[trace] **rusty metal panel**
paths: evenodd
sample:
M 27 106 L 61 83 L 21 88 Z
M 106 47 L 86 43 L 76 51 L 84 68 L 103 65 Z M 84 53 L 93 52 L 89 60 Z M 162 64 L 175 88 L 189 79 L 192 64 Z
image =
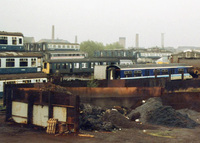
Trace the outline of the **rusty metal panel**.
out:
M 13 101 L 12 104 L 12 118 L 15 122 L 20 123 L 22 123 L 27 124 L 28 112 L 28 104 L 26 103 L 19 102 Z
M 44 127 L 47 127 L 48 115 L 49 110 L 48 106 L 38 105 L 33 105 L 33 124 L 36 125 Z
M 54 106 L 53 109 L 53 117 L 54 119 L 58 119 L 58 121 L 61 121 L 66 122 L 67 120 L 67 108 L 65 107 L 58 107 Z

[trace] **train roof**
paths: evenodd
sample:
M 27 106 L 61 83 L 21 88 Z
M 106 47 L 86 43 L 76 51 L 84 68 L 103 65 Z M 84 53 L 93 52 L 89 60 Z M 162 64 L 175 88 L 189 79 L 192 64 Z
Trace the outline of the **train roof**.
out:
M 0 76 L 0 80 L 10 80 L 19 79 L 23 79 L 38 78 L 47 78 L 47 75 L 44 73 L 24 73 L 22 74 L 1 74 Z
M 175 63 L 171 64 L 140 64 L 126 65 L 114 65 L 117 67 L 121 69 L 133 69 L 133 68 L 138 69 L 141 68 L 139 69 L 146 68 L 144 69 L 150 68 L 148 69 L 161 68 L 176 67 L 193 67 L 191 65 L 180 63 Z
M 42 53 L 34 52 L 0 52 L 0 57 L 42 57 L 43 56 Z
M 0 35 L 14 36 L 23 36 L 23 34 L 19 32 L 12 32 L 0 31 Z
M 73 57 L 70 59 L 58 59 L 48 60 L 45 62 L 54 63 L 69 62 L 108 62 L 106 61 L 115 62 L 119 62 L 119 59 L 115 58 L 87 58 L 77 59 L 73 59 Z
M 46 53 L 51 54 L 80 54 L 78 53 L 83 54 L 87 52 L 79 51 L 46 51 Z

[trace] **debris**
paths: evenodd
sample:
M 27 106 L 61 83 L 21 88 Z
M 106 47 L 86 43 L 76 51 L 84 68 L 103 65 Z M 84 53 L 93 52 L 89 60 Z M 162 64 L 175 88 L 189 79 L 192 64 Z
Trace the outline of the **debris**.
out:
M 78 134 L 78 136 L 83 137 L 87 137 L 94 138 L 94 135 L 84 134 Z
M 127 119 L 127 118 L 117 111 L 113 110 L 108 110 L 110 109 L 106 110 L 105 114 L 102 116 L 102 120 L 105 121 L 111 122 L 112 124 L 118 128 L 130 128 L 130 120 Z
M 59 123 L 58 126 L 58 133 L 60 134 L 68 132 L 67 133 L 69 132 L 67 127 L 66 123 Z
M 158 133 L 147 133 L 149 132 L 145 133 L 152 136 L 160 137 L 171 138 L 176 138 L 172 136 L 162 135 Z
M 102 107 L 93 106 L 89 104 L 81 104 L 80 109 L 80 118 L 79 122 L 80 124 L 80 128 L 83 130 L 96 130 L 111 131 L 115 128 L 112 123 L 106 122 L 102 120 L 102 117 L 105 111 L 105 109 L 100 108 Z
M 187 116 L 185 116 L 181 114 L 174 109 L 170 106 L 162 106 L 153 111 L 148 114 L 148 119 L 146 120 L 150 123 L 160 125 L 164 125 L 172 127 L 177 127 L 188 128 L 192 128 L 198 125 L 198 124 Z
M 128 116 L 130 120 L 134 121 L 134 120 L 139 118 L 140 122 L 145 123 L 147 123 L 147 117 L 148 113 L 162 106 L 163 106 L 162 103 L 161 99 L 158 97 L 154 97 L 156 98 L 150 98 L 147 100 L 145 101 L 147 102 L 142 105 L 131 111 L 127 116 Z
M 190 109 L 184 108 L 186 109 L 181 109 L 176 111 L 182 114 L 182 115 L 187 116 L 191 119 L 195 121 L 200 124 L 200 112 L 195 111 Z
M 133 121 L 137 119 L 136 117 L 140 117 L 138 118 L 141 123 L 148 123 L 152 124 L 163 125 L 173 127 L 192 128 L 198 125 L 196 122 L 191 119 L 186 115 L 183 115 L 178 112 L 170 106 L 163 106 L 162 103 L 161 98 L 157 97 L 153 98 L 150 98 L 142 105 L 138 107 L 134 110 L 132 110 L 128 116 L 131 121 Z
M 132 116 L 129 116 L 129 118 L 131 121 L 135 121 L 140 118 L 140 113 L 138 112 L 134 112 L 130 115 Z

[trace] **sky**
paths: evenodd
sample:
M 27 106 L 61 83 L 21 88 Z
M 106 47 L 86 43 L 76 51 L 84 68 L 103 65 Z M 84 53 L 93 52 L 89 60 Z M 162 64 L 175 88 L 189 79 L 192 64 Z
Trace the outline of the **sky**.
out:
M 177 48 L 179 46 L 200 46 L 200 0 L 0 0 L 1 7 L 0 10 L 0 31 L 15 32 L 22 32 L 25 37 L 34 37 L 36 42 L 42 39 L 51 39 L 52 35 L 52 24 L 55 28 L 55 38 L 67 40 L 72 43 L 74 43 L 76 34 L 78 38 L 78 43 L 89 40 L 103 43 L 104 45 L 113 43 L 119 41 L 119 37 L 126 37 L 126 47 L 134 47 L 136 34 L 139 34 L 139 46 L 146 48 L 157 46 L 161 47 L 161 33 L 164 33 L 164 46 Z

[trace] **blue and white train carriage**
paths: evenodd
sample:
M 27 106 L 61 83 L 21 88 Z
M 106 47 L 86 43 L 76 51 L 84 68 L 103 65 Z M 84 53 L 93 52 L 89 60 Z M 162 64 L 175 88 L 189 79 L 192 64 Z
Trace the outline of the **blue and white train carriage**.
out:
M 115 65 L 100 67 L 96 66 L 94 72 L 95 72 L 94 75 L 96 79 L 110 79 L 108 80 L 117 79 L 135 79 L 154 78 L 171 78 L 171 80 L 178 80 L 183 78 L 186 79 L 192 79 L 192 75 L 191 77 L 190 72 L 191 71 L 193 67 L 189 65 L 183 64 L 148 64 L 150 65 L 144 64 L 136 64 L 134 65 Z M 101 78 L 100 74 L 101 75 L 103 76 Z M 106 74 L 102 74 L 103 72 Z
M 42 65 L 43 59 L 42 61 L 43 56 L 41 53 L 27 52 L 0 52 L 0 97 L 2 97 L 3 93 L 3 88 L 4 84 L 15 84 L 24 83 L 24 84 L 28 83 L 47 82 L 47 75 L 43 73 L 42 72 Z
M 42 70 L 42 56 L 44 56 L 40 53 L 26 52 L 0 52 L 0 74 L 10 74 L 27 73 L 32 73 L 41 72 Z
M 47 82 L 47 75 L 43 73 L 39 72 L 41 73 L 31 73 L 15 74 L 4 74 L 0 75 L 0 98 L 4 97 L 3 96 L 4 90 L 4 85 L 7 84 L 21 84 L 36 83 L 42 83 Z
M 0 31 L 0 51 L 24 51 L 25 49 L 24 50 L 23 37 L 24 37 L 22 33 L 16 32 L 10 32 Z

